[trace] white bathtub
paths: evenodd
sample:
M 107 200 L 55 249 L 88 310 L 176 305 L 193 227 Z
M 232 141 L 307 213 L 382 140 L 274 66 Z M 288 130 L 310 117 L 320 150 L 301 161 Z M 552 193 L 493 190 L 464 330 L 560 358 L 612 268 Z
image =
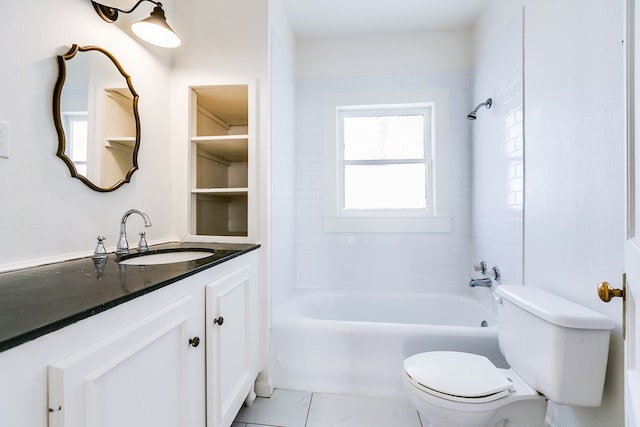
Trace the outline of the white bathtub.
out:
M 444 294 L 405 294 L 341 292 L 322 291 L 303 293 L 294 298 L 284 310 L 279 310 L 272 326 L 272 347 L 274 380 L 276 387 L 300 390 L 388 397 L 400 397 L 404 395 L 402 384 L 402 362 L 406 357 L 420 352 L 438 350 L 466 351 L 485 355 L 501 368 L 507 366 L 498 348 L 496 319 L 493 310 L 472 297 Z

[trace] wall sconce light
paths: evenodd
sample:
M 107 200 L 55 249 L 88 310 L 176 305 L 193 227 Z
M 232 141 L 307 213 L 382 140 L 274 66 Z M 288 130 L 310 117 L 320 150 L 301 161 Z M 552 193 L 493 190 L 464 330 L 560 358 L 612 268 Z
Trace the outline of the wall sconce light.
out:
M 127 14 L 132 12 L 142 3 L 146 1 L 153 3 L 155 7 L 148 18 L 142 20 L 134 23 L 131 26 L 132 31 L 140 38 L 154 45 L 167 48 L 173 48 L 177 47 L 182 43 L 179 37 L 166 22 L 165 14 L 161 3 L 153 0 L 140 0 L 130 10 L 126 11 L 97 3 L 92 0 L 93 7 L 101 18 L 107 22 L 112 23 L 116 21 L 118 17 L 118 11 Z

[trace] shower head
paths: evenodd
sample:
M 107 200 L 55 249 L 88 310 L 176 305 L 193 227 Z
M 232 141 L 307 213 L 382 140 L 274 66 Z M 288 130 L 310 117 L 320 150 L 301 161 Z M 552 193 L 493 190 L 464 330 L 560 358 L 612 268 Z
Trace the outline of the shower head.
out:
M 492 99 L 488 98 L 485 102 L 481 103 L 474 108 L 467 116 L 467 119 L 472 120 L 476 120 L 477 116 L 477 112 L 480 108 L 484 106 L 488 109 L 490 109 L 492 105 Z

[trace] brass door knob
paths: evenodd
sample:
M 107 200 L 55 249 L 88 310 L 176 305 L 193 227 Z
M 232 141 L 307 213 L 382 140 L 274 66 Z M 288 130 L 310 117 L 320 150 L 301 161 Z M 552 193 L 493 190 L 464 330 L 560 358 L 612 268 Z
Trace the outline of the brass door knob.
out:
M 598 285 L 598 294 L 600 298 L 603 302 L 609 302 L 612 298 L 617 297 L 621 297 L 624 299 L 625 295 L 623 289 L 616 289 L 611 286 L 608 282 L 604 281 Z

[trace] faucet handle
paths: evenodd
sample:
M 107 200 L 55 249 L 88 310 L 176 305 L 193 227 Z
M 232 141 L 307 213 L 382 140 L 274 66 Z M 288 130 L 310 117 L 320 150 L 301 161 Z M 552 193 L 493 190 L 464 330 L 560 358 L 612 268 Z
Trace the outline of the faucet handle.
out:
M 139 235 L 140 235 L 140 239 L 138 245 L 138 251 L 142 252 L 147 251 L 148 251 L 148 245 L 146 239 L 146 233 L 144 232 L 140 232 Z
M 97 236 L 97 244 L 93 257 L 95 259 L 103 259 L 107 258 L 107 252 L 103 242 L 107 239 L 103 236 Z
M 500 270 L 498 266 L 493 266 L 491 270 L 492 270 L 493 280 L 498 281 L 502 280 L 501 279 L 501 274 Z
M 477 271 L 482 273 L 480 274 L 486 275 L 487 271 L 487 265 L 485 261 L 482 261 L 478 264 L 473 266 L 474 271 Z

